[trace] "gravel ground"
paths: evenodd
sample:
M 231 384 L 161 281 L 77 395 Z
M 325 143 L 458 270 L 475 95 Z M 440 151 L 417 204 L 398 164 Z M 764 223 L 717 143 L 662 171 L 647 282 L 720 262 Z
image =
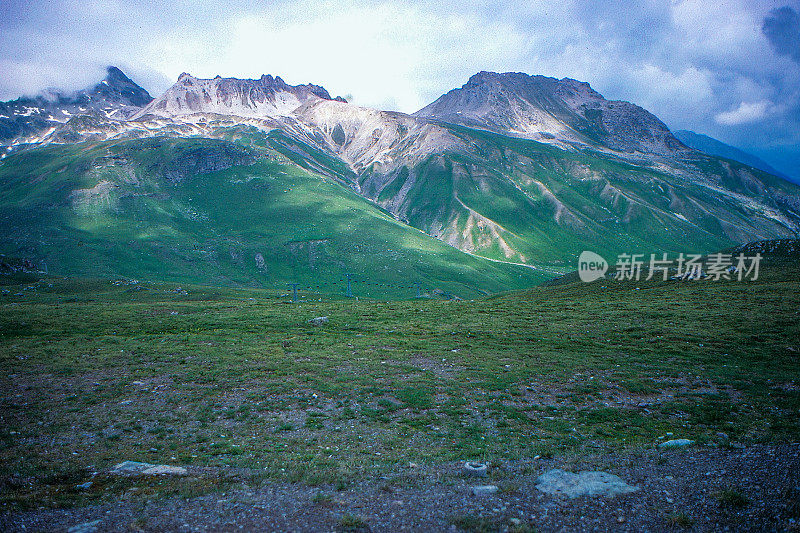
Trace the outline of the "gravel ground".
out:
M 491 531 L 800 531 L 800 444 L 754 445 L 744 448 L 689 447 L 671 450 L 646 449 L 604 454 L 519 461 L 491 465 L 488 478 L 466 478 L 458 464 L 399 466 L 393 475 L 355 483 L 341 492 L 334 488 L 270 483 L 247 485 L 246 481 L 195 498 L 146 498 L 127 494 L 118 501 L 74 509 L 48 509 L 0 514 L 0 531 L 65 531 L 85 523 L 95 522 L 72 531 Z M 623 480 L 640 488 L 637 492 L 612 498 L 600 497 L 563 498 L 546 495 L 535 488 L 537 476 L 555 467 L 570 471 L 600 470 L 620 476 Z M 495 495 L 474 496 L 472 486 L 494 484 L 500 488 Z M 207 476 L 220 474 L 191 468 L 192 475 Z

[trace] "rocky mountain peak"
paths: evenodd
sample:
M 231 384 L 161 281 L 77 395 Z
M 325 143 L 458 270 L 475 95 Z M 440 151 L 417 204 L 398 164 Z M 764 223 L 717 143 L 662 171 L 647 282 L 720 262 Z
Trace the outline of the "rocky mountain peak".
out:
M 149 114 L 169 117 L 199 113 L 206 113 L 261 118 L 290 115 L 296 108 L 315 100 L 334 100 L 322 86 L 311 84 L 293 86 L 286 83 L 281 77 L 263 74 L 257 79 L 228 78 L 217 76 L 212 79 L 197 78 L 187 73 L 182 73 L 174 85 L 134 117 L 138 118 Z
M 109 66 L 103 79 L 95 85 L 79 91 L 68 92 L 58 89 L 48 89 L 33 97 L 24 97 L 8 102 L 0 102 L 0 145 L 15 139 L 19 142 L 39 142 L 42 134 L 61 126 L 76 115 L 89 114 L 98 114 L 112 120 L 126 119 L 154 100 L 147 91 L 134 82 L 117 67 Z
M 495 72 L 487 71 L 480 71 L 470 77 L 464 87 L 471 87 L 483 85 L 496 83 L 500 80 L 503 75 Z
M 565 77 L 561 79 L 540 75 L 530 75 L 519 72 L 512 72 L 500 73 L 488 71 L 481 71 L 470 77 L 466 84 L 461 88 L 468 90 L 489 87 L 498 90 L 517 92 L 524 97 L 536 96 L 531 93 L 539 93 L 543 95 L 555 93 L 580 93 L 594 98 L 603 99 L 602 95 L 592 89 L 589 83 Z
M 107 66 L 106 70 L 107 74 L 105 81 L 111 81 L 129 83 L 133 83 L 131 79 L 121 70 L 115 66 Z
M 102 97 L 106 101 L 134 107 L 142 107 L 150 103 L 153 99 L 147 91 L 134 82 L 118 68 L 114 66 L 108 66 L 106 77 L 90 91 L 91 94 Z
M 569 78 L 560 79 L 516 72 L 500 73 L 483 71 L 474 75 L 461 88 L 452 90 L 414 114 L 416 116 L 506 133 L 543 142 L 565 145 L 588 145 L 628 153 L 637 152 L 667 155 L 685 148 L 661 121 L 645 110 L 628 102 L 608 101 L 587 83 Z

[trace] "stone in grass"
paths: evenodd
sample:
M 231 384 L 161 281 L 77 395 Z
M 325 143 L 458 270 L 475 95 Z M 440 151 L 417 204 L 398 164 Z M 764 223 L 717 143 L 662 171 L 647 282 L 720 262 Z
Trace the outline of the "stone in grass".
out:
M 464 473 L 471 476 L 480 477 L 486 477 L 488 472 L 488 465 L 479 462 L 471 461 L 466 461 L 463 465 L 462 469 Z
M 115 474 L 141 474 L 146 470 L 155 466 L 155 465 L 147 463 L 126 460 L 114 466 L 110 473 Z
M 577 474 L 558 469 L 554 469 L 547 472 L 537 478 L 536 489 L 551 495 L 564 496 L 575 498 L 582 496 L 597 496 L 612 497 L 637 491 L 639 487 L 629 485 L 616 475 L 597 471 L 584 471 Z
M 144 470 L 142 473 L 148 475 L 187 475 L 187 469 L 182 467 L 166 465 L 156 465 Z
M 476 486 L 472 487 L 472 491 L 473 495 L 478 496 L 485 496 L 494 494 L 498 492 L 498 487 L 495 485 L 483 485 L 481 486 Z
M 693 440 L 685 439 L 672 439 L 674 440 L 669 440 L 659 444 L 659 448 L 670 448 L 687 446 L 693 444 L 694 442 Z
M 328 323 L 329 320 L 327 316 L 322 316 L 324 317 L 317 317 L 310 320 L 307 322 L 313 326 L 321 326 Z
M 101 522 L 102 521 L 98 519 L 93 521 L 83 523 L 75 525 L 67 529 L 67 533 L 93 533 L 97 531 Z
M 111 474 L 128 475 L 185 475 L 188 473 L 186 469 L 181 467 L 166 465 L 155 465 L 147 463 L 131 461 L 125 461 L 116 465 L 110 472 Z

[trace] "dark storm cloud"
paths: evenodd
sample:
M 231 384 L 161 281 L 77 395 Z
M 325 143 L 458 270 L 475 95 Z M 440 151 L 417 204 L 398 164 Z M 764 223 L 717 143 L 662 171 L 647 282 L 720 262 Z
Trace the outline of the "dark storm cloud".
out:
M 789 6 L 785 6 L 770 11 L 769 15 L 765 18 L 762 26 L 762 30 L 764 34 L 768 39 L 777 53 L 791 57 L 795 61 L 800 62 L 800 14 Z

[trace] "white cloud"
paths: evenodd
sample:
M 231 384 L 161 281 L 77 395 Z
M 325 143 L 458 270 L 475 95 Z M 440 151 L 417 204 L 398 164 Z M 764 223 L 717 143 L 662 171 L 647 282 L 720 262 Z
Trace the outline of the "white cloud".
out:
M 755 122 L 760 120 L 766 117 L 774 106 L 769 101 L 763 100 L 756 102 L 741 102 L 737 108 L 727 111 L 719 113 L 715 116 L 715 120 L 719 123 L 724 125 L 733 126 Z
M 105 70 L 101 64 L 86 63 L 82 64 L 80 71 L 75 71 L 75 64 L 52 64 L 45 59 L 41 60 L 35 59 L 16 61 L 0 58 L 0 70 L 6 90 L 0 87 L 0 100 L 16 98 L 20 96 L 34 96 L 47 88 L 57 88 L 68 91 L 77 90 L 90 86 L 100 81 L 105 75 Z
M 487 22 L 467 15 L 426 13 L 417 7 L 385 4 L 334 8 L 329 4 L 301 3 L 290 13 L 252 13 L 233 17 L 217 30 L 226 38 L 210 42 L 206 36 L 184 31 L 163 37 L 151 45 L 153 66 L 173 79 L 184 70 L 201 77 L 226 76 L 257 77 L 265 73 L 282 76 L 289 83 L 316 83 L 324 85 L 332 94 L 351 93 L 356 104 L 377 107 L 396 106 L 401 111 L 412 112 L 429 103 L 432 90 L 438 94 L 445 84 L 463 83 L 468 76 L 481 69 L 505 69 L 525 48 L 525 37 L 508 25 Z

